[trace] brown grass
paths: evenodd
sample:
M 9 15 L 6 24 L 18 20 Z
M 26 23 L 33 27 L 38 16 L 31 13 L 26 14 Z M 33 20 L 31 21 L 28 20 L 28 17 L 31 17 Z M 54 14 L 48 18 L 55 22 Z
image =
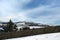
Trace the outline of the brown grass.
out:
M 60 27 L 47 27 L 45 28 L 33 29 L 26 30 L 15 32 L 4 32 L 0 33 L 0 39 L 6 39 L 11 38 L 22 37 L 27 36 L 40 34 L 51 33 L 60 32 Z

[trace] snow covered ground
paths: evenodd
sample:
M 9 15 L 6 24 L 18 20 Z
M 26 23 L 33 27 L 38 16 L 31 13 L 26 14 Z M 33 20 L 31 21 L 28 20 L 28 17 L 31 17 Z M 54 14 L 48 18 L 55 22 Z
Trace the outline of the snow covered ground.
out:
M 27 26 L 31 29 L 36 28 L 45 28 L 42 26 Z M 20 26 L 16 28 L 18 28 L 18 31 L 20 31 L 20 28 L 26 27 L 24 26 Z
M 5 40 L 60 40 L 60 33 L 49 33 L 51 34 L 47 34 L 39 35 L 31 36 L 19 38 L 7 39 Z

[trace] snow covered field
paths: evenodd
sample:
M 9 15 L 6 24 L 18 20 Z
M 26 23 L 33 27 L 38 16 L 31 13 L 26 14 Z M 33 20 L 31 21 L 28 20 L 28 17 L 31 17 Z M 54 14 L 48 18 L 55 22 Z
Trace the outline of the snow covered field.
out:
M 31 29 L 36 28 L 45 28 L 42 26 L 27 26 Z M 18 28 L 18 31 L 20 31 L 20 28 L 26 27 L 24 26 L 20 26 L 16 28 Z
M 51 34 L 47 34 L 39 35 L 31 36 L 19 38 L 7 39 L 5 40 L 60 40 L 60 33 L 49 33 Z

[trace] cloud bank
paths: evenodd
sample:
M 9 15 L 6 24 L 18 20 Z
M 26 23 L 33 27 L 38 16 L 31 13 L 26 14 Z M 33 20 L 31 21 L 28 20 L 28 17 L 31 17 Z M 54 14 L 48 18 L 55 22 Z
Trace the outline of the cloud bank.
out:
M 0 0 L 0 21 L 9 21 L 9 19 L 12 19 L 14 21 L 31 21 L 45 24 L 56 25 L 54 24 L 59 25 L 60 23 L 60 0 Z

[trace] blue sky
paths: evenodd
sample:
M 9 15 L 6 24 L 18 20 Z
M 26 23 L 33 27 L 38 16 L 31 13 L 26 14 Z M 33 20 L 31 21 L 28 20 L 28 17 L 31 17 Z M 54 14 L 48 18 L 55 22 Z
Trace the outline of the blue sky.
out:
M 45 24 L 55 25 L 56 23 L 56 25 L 60 24 L 60 0 L 0 0 L 0 21 L 9 21 L 7 20 L 12 19 L 14 21 L 31 21 L 40 23 Z

